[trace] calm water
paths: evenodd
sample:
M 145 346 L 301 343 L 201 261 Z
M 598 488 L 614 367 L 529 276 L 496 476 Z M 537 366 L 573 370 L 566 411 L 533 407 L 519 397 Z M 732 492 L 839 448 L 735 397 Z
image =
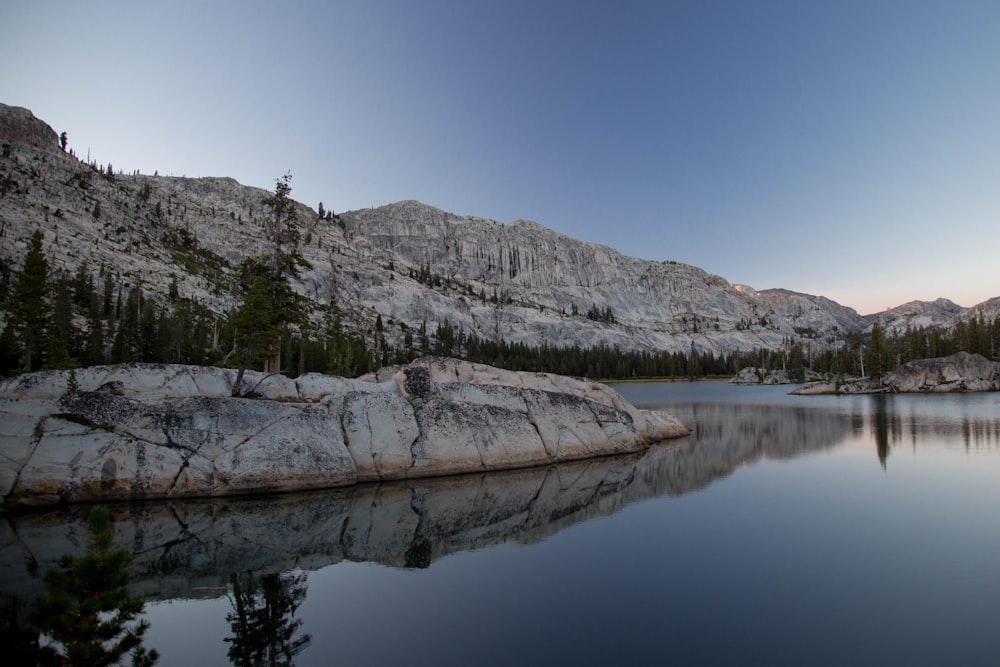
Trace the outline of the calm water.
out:
M 638 406 L 668 409 L 691 425 L 692 437 L 634 456 L 528 471 L 251 500 L 149 504 L 113 508 L 117 543 L 135 550 L 134 587 L 149 599 L 147 644 L 161 651 L 160 665 L 223 665 L 255 645 L 283 646 L 296 665 L 521 665 L 732 664 L 789 665 L 996 665 L 1000 659 L 1000 395 L 815 397 L 788 397 L 786 387 L 740 387 L 714 382 L 623 384 L 615 387 Z M 40 586 L 39 574 L 61 554 L 83 548 L 83 509 L 0 521 L 0 577 L 5 611 L 17 616 Z

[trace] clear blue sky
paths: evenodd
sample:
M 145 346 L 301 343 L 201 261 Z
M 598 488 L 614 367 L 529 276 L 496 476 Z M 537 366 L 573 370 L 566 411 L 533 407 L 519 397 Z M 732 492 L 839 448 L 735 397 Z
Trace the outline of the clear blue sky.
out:
M 946 297 L 968 307 L 1000 292 L 1000 2 L 842 0 L 641 2 L 531 1 L 184 2 L 68 2 L 5 0 L 0 7 L 0 101 L 29 108 L 58 132 L 65 130 L 76 153 L 125 170 L 192 176 L 225 175 L 265 189 L 290 170 L 296 200 L 341 211 L 412 198 L 457 213 L 500 220 L 531 219 L 581 240 L 607 244 L 631 256 L 691 263 L 736 283 L 822 294 L 867 313 L 915 299 Z

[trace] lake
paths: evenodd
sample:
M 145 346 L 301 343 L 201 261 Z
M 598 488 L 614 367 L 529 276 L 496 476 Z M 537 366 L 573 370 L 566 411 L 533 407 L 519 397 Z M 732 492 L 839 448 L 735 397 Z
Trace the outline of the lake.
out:
M 636 406 L 669 410 L 691 426 L 692 436 L 645 453 L 538 469 L 269 497 L 111 506 L 116 543 L 134 551 L 133 590 L 147 597 L 147 645 L 161 652 L 160 666 L 250 664 L 271 649 L 281 665 L 638 665 L 654 664 L 811 665 L 996 665 L 1000 650 L 1000 394 L 873 396 L 789 396 L 789 387 L 741 387 L 722 382 L 615 384 Z M 63 553 L 80 553 L 86 541 L 85 507 L 0 520 L 0 581 L 5 618 L 21 619 L 29 599 L 43 589 L 39 575 Z

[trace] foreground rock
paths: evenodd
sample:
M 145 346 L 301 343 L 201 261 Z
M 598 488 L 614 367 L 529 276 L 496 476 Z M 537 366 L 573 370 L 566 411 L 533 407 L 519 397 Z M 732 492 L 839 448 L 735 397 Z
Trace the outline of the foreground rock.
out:
M 841 382 L 827 381 L 810 383 L 791 392 L 795 394 L 854 393 L 870 393 L 887 391 L 897 393 L 938 393 L 994 391 L 1000 390 L 1000 362 L 992 361 L 978 354 L 959 352 L 947 357 L 916 360 L 906 363 L 884 377 L 881 385 L 867 379 L 852 379 Z
M 686 427 L 670 415 L 635 408 L 613 390 L 595 382 L 546 374 L 512 372 L 450 359 L 426 358 L 358 380 L 308 374 L 296 379 L 247 373 L 241 397 L 232 397 L 235 371 L 191 366 L 136 364 L 30 374 L 0 382 L 0 492 L 8 506 L 101 500 L 225 495 L 347 486 L 358 482 L 413 478 L 517 468 L 644 450 L 651 442 L 686 435 Z

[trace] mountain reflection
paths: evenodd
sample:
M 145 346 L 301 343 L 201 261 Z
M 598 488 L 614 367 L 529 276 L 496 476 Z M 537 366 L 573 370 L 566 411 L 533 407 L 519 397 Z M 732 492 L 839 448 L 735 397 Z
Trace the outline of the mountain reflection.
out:
M 783 407 L 701 404 L 685 417 L 692 428 L 692 436 L 682 441 L 657 445 L 641 454 L 595 459 L 544 468 L 363 486 L 319 492 L 261 497 L 157 502 L 113 506 L 116 543 L 134 552 L 133 590 L 150 598 L 218 596 L 230 592 L 238 601 L 242 592 L 264 590 L 266 579 L 231 581 L 231 572 L 279 573 L 294 570 L 312 570 L 345 560 L 409 568 L 424 568 L 447 554 L 513 541 L 535 543 L 575 524 L 617 512 L 630 504 L 655 497 L 681 495 L 701 488 L 760 458 L 784 458 L 837 445 L 855 427 L 848 416 Z M 71 509 L 10 517 L 0 522 L 0 578 L 4 591 L 32 596 L 41 583 L 26 573 L 24 562 L 40 563 L 45 568 L 63 554 L 80 550 L 85 532 L 85 509 Z

